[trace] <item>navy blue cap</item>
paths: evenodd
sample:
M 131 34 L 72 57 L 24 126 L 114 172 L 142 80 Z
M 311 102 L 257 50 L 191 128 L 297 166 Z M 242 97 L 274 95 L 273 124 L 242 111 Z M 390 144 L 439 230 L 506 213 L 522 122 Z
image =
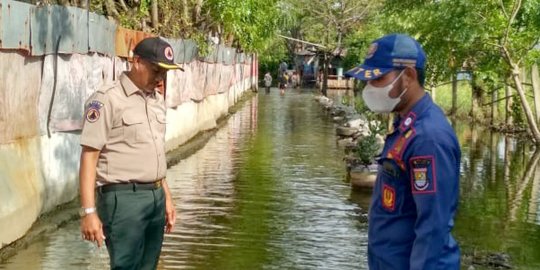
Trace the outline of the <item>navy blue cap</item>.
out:
M 408 35 L 400 34 L 390 34 L 376 40 L 371 44 L 368 52 L 362 64 L 346 72 L 344 76 L 353 77 L 360 80 L 369 81 L 380 77 L 395 69 L 403 68 L 407 66 L 424 69 L 426 58 L 425 52 L 417 41 Z

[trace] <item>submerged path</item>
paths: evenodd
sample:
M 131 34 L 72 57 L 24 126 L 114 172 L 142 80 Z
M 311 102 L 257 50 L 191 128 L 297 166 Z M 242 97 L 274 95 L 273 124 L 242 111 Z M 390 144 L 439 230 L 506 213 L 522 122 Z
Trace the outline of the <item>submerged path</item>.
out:
M 282 97 L 275 88 L 269 95 L 261 93 L 246 102 L 208 142 L 201 150 L 168 169 L 167 179 L 174 197 L 179 215 L 174 233 L 166 236 L 159 269 L 366 269 L 366 246 L 367 240 L 366 209 L 361 203 L 367 201 L 355 196 L 351 201 L 351 192 L 345 177 L 343 150 L 336 147 L 335 125 L 326 119 L 319 105 L 312 100 L 313 93 L 308 90 L 290 90 Z M 1 269 L 105 269 L 109 266 L 106 250 L 97 248 L 80 240 L 78 221 L 74 221 L 13 257 Z
M 175 232 L 166 236 L 159 269 L 340 269 L 366 269 L 367 221 L 366 214 L 370 194 L 352 192 L 346 180 L 342 149 L 336 145 L 335 126 L 316 103 L 310 90 L 290 90 L 282 97 L 275 88 L 268 96 L 263 92 L 241 104 L 237 112 L 231 116 L 200 150 L 168 169 L 167 178 L 175 199 L 179 215 Z M 540 153 L 535 153 L 529 144 L 466 124 L 454 124 L 462 149 L 461 194 L 454 235 L 460 244 L 463 255 L 462 261 L 465 268 L 473 265 L 475 270 L 489 269 L 511 265 L 516 269 L 540 269 Z M 1 270 L 28 269 L 108 269 L 108 256 L 105 248 L 97 249 L 94 245 L 81 241 L 77 219 L 20 251 L 0 266 Z

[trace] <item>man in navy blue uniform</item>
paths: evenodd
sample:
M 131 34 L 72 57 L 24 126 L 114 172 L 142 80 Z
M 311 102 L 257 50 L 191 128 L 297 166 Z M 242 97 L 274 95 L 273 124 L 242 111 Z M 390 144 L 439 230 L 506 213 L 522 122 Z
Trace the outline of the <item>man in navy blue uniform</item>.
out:
M 459 194 L 460 148 L 454 131 L 448 122 L 443 112 L 423 89 L 426 56 L 422 48 L 416 40 L 406 35 L 391 34 L 374 41 L 371 45 L 363 64 L 348 71 L 346 75 L 368 82 L 362 92 L 362 96 L 369 109 L 378 113 L 395 113 L 396 117 L 392 131 L 387 135 L 381 157 L 378 161 L 379 168 L 369 213 L 368 255 L 369 269 L 374 270 L 391 269 L 401 270 L 460 269 L 460 251 L 457 243 L 451 235 Z

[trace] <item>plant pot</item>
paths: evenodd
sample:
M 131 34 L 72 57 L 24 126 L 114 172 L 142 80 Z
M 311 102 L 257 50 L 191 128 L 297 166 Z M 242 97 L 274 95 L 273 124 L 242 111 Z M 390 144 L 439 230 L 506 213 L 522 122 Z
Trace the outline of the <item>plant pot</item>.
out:
M 351 168 L 349 173 L 351 186 L 354 189 L 369 189 L 373 188 L 376 180 L 377 174 L 377 164 L 371 164 L 369 165 L 361 165 Z

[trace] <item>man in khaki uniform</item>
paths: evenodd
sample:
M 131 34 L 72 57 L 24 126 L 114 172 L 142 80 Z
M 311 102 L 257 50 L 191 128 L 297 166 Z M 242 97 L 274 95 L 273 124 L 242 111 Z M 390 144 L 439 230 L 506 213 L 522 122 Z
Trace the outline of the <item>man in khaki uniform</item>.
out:
M 81 137 L 82 152 L 80 165 L 81 233 L 85 240 L 96 242 L 99 247 L 105 242 L 110 256 L 111 269 L 156 269 L 162 245 L 164 232 L 170 232 L 174 226 L 176 214 L 169 189 L 165 180 L 166 172 L 166 161 L 164 143 L 166 110 L 163 96 L 156 91 L 157 84 L 165 78 L 168 69 L 181 69 L 173 60 L 174 56 L 171 46 L 161 38 L 145 38 L 135 47 L 133 62 L 130 71 L 122 74 L 118 81 L 111 85 L 103 87 L 93 94 L 86 103 L 83 129 Z M 97 193 L 97 205 L 95 198 Z

